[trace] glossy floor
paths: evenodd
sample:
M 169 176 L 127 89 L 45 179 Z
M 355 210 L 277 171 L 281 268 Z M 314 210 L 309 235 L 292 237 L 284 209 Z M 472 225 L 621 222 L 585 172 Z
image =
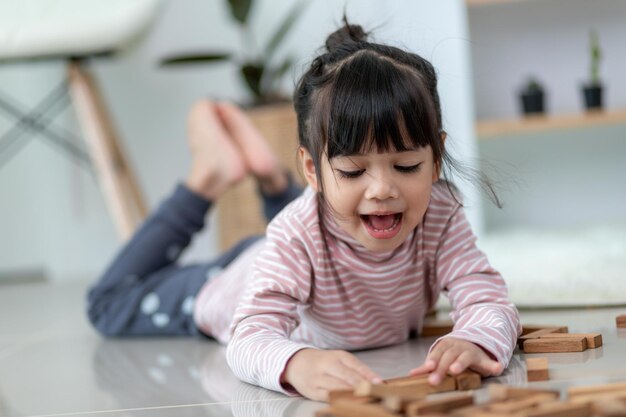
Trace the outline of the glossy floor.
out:
M 61 286 L 30 284 L 0 286 L 0 415 L 6 417 L 29 416 L 136 416 L 141 417 L 184 416 L 312 416 L 323 404 L 285 396 L 240 382 L 234 376 L 225 363 L 224 348 L 213 341 L 183 338 L 168 339 L 164 338 L 113 340 L 104 339 L 94 332 L 85 319 L 84 308 L 85 285 L 67 285 Z M 615 316 L 626 312 L 626 308 L 531 311 L 522 312 L 523 323 L 568 325 L 571 332 L 602 332 L 604 339 L 604 347 L 579 353 L 549 354 L 551 377 L 550 382 L 534 382 L 531 386 L 563 388 L 570 385 L 626 380 L 626 332 L 616 329 Z M 433 338 L 426 338 L 387 348 L 357 353 L 361 358 L 384 377 L 400 376 L 424 359 Z M 484 381 L 526 385 L 526 378 L 522 354 L 516 353 L 504 376 Z

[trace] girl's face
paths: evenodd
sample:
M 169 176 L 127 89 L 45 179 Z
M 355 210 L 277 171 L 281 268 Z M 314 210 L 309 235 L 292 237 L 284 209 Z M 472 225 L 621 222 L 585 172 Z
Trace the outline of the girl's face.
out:
M 421 222 L 429 204 L 432 185 L 438 178 L 431 147 L 427 146 L 419 149 L 401 152 L 369 153 L 335 157 L 330 160 L 322 156 L 320 165 L 323 184 L 324 198 L 334 211 L 337 224 L 347 233 L 371 251 L 389 251 L 399 247 Z M 312 158 L 306 150 L 301 149 L 303 170 L 309 184 L 315 191 L 319 191 L 318 183 Z

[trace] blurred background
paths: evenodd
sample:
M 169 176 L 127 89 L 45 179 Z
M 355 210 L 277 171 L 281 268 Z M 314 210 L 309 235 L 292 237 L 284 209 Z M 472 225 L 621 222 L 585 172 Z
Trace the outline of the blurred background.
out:
M 372 33 L 374 40 L 407 48 L 429 59 L 439 72 L 439 91 L 453 155 L 484 170 L 497 186 L 505 207 L 499 210 L 470 184 L 459 183 L 465 194 L 468 213 L 482 247 L 508 280 L 513 300 L 523 305 L 626 304 L 626 113 L 626 57 L 623 40 L 626 35 L 626 4 L 620 0 L 525 0 L 513 1 L 479 0 L 403 1 L 309 0 L 276 50 L 275 63 L 292 56 L 292 64 L 278 84 L 288 96 L 297 79 L 319 50 L 328 34 L 340 26 L 343 13 Z M 203 97 L 249 103 L 251 94 L 233 61 L 161 66 L 163 59 L 195 51 L 224 51 L 243 54 L 245 40 L 226 0 L 172 0 L 162 2 L 149 28 L 124 51 L 113 56 L 93 59 L 90 63 L 149 208 L 154 209 L 186 175 L 190 160 L 185 141 L 185 114 L 194 101 Z M 122 244 L 94 175 L 41 137 L 35 137 L 0 164 L 0 284 L 41 280 L 56 282 L 94 282 Z M 29 108 L 66 75 L 65 63 L 59 59 L 30 61 L 3 60 L 0 64 L 0 93 Z M 264 46 L 300 1 L 255 0 L 246 24 L 254 42 Z M 199 234 L 183 259 L 186 263 L 215 256 L 219 251 L 217 217 L 212 213 L 205 231 Z M 598 74 L 603 90 L 602 108 L 587 109 L 581 88 Z M 543 91 L 543 110 L 524 116 L 520 96 L 538 85 Z M 56 126 L 80 136 L 77 118 L 69 108 L 54 121 Z M 9 131 L 15 121 L 0 112 L 0 135 Z M 596 33 L 599 45 L 592 43 Z

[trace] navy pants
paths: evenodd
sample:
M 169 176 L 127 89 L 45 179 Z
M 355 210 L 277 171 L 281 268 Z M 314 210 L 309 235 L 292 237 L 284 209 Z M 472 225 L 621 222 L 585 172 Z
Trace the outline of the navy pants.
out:
M 190 335 L 200 334 L 193 320 L 193 308 L 195 297 L 206 281 L 228 265 L 248 247 L 262 236 L 251 237 L 240 242 L 225 253 L 209 262 L 181 267 L 177 262 L 179 256 L 188 245 L 194 234 L 203 228 L 206 215 L 212 203 L 179 184 L 175 190 L 144 223 L 131 239 L 121 250 L 99 280 L 88 292 L 87 307 L 88 318 L 97 330 L 107 336 Z M 301 193 L 301 189 L 290 180 L 290 185 L 285 191 L 277 195 L 268 196 L 262 194 L 264 215 L 268 221 Z

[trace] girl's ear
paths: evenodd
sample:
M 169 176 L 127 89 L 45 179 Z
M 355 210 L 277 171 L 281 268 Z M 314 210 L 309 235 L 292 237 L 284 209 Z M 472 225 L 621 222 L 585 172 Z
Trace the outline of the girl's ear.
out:
M 315 165 L 312 157 L 308 150 L 300 146 L 299 151 L 299 155 L 300 161 L 302 165 L 302 171 L 308 184 L 315 192 L 319 192 L 318 182 L 317 178 Z
M 441 165 L 442 161 L 435 161 L 434 166 L 433 174 L 433 178 L 432 179 L 433 183 L 439 180 L 441 172 Z M 442 149 L 443 149 L 445 145 L 445 141 L 447 137 L 447 133 L 444 131 L 441 132 L 441 136 L 442 144 L 443 144 Z

